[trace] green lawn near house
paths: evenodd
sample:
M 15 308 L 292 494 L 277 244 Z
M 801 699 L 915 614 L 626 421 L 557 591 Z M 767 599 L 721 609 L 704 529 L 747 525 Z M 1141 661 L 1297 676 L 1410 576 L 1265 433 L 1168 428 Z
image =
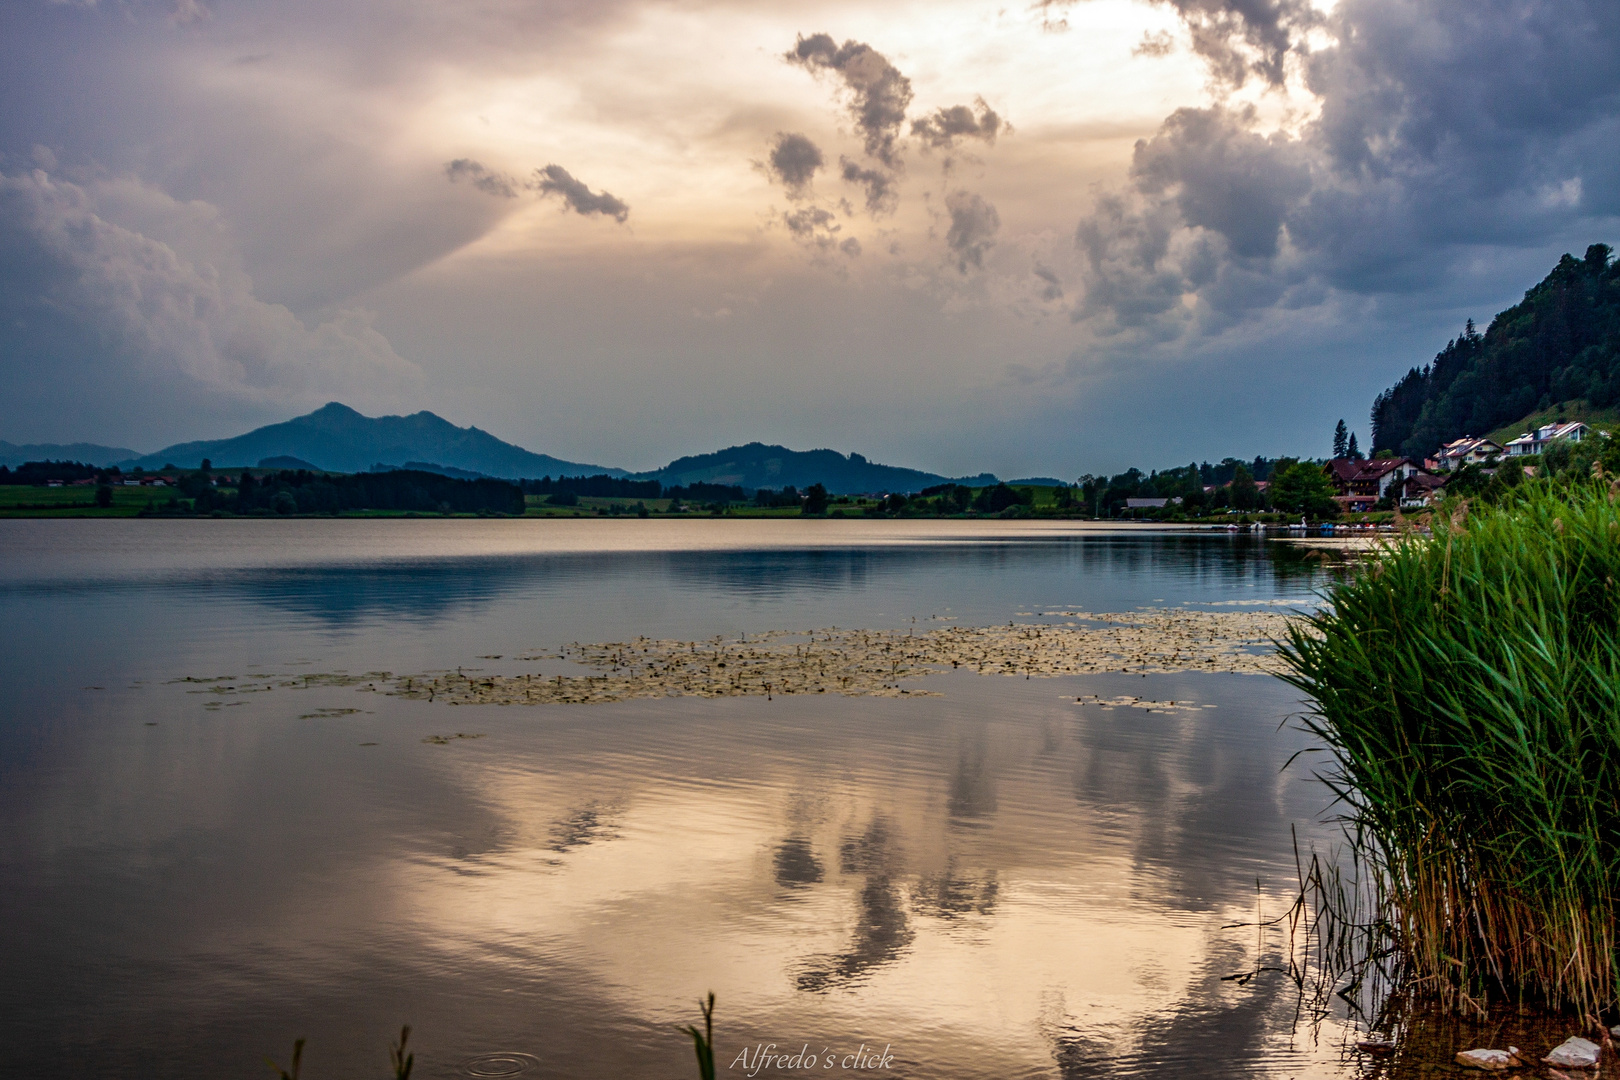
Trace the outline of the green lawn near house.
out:
M 1597 409 L 1584 399 L 1575 399 L 1532 413 L 1520 420 L 1497 429 L 1484 437 L 1504 446 L 1511 440 L 1550 423 L 1581 421 L 1598 430 L 1605 430 L 1613 433 L 1620 432 L 1620 408 Z

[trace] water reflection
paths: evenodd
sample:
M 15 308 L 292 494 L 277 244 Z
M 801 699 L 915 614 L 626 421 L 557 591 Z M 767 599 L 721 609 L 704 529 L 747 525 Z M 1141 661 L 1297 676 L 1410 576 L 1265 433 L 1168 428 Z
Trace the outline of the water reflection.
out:
M 862 835 L 846 838 L 839 847 L 840 869 L 844 875 L 863 875 L 865 879 L 857 898 L 855 922 L 848 947 L 832 955 L 814 956 L 803 962 L 794 983 L 800 991 L 821 992 L 858 981 L 872 970 L 899 958 L 916 937 L 892 876 L 899 868 L 899 853 L 894 848 L 889 824 L 881 817 L 874 817 Z
M 1274 1068 L 1308 1069 L 1311 1064 L 1311 1032 L 1307 1026 L 1294 1027 L 1291 1014 L 1299 1005 L 1296 987 L 1279 975 L 1234 993 L 1219 978 L 1240 968 L 1246 959 L 1233 950 L 1212 957 L 1199 973 L 1193 992 L 1166 1009 L 1150 1012 L 1118 1030 L 1070 1029 L 1053 1039 L 1053 1057 L 1062 1080 L 1094 1080 L 1124 1075 L 1145 1078 L 1174 1077 L 1245 1078 L 1255 1076 L 1259 1062 Z M 1291 1045 L 1290 1032 L 1297 1030 L 1298 1049 Z
M 622 631 L 679 631 L 692 613 L 670 618 L 670 603 L 743 605 L 750 612 L 776 611 L 782 605 L 804 606 L 807 625 L 849 624 L 857 615 L 894 624 L 904 617 L 948 613 L 956 619 L 997 621 L 1021 610 L 1072 607 L 1115 611 L 1158 599 L 1171 603 L 1218 594 L 1246 598 L 1304 595 L 1323 572 L 1321 561 L 1276 545 L 1241 537 L 1153 535 L 1076 537 L 984 544 L 941 543 L 919 547 L 702 552 L 628 552 L 381 560 L 342 565 L 175 570 L 157 586 L 167 595 L 190 595 L 202 603 L 249 602 L 284 615 L 351 632 L 403 622 L 431 625 L 465 619 L 504 604 L 536 604 L 577 618 L 581 591 L 589 593 L 601 607 L 635 613 L 645 621 Z M 12 584 L 11 589 L 83 592 L 88 586 L 73 580 Z M 98 595 L 114 587 L 154 588 L 150 577 L 96 585 Z
M 948 811 L 953 824 L 965 826 L 980 824 L 993 815 L 996 809 L 996 792 L 994 775 L 986 766 L 984 743 L 980 740 L 970 749 L 965 747 L 959 751 L 956 768 L 951 779 L 948 800 Z
M 999 890 L 999 885 L 994 868 L 977 876 L 959 869 L 953 861 L 939 874 L 921 876 L 912 891 L 912 907 L 918 913 L 945 920 L 954 920 L 970 914 L 988 916 L 994 913 Z
M 799 626 L 943 614 L 986 623 L 1061 603 L 1101 609 L 1297 595 L 1299 579 L 1255 545 L 1215 538 L 1108 538 L 863 550 L 593 553 L 190 571 L 98 591 L 16 586 L 0 589 L 0 614 L 62 645 L 0 655 L 11 697 L 0 733 L 0 1032 L 18 1075 L 242 1076 L 304 1034 L 327 1076 L 375 1073 L 387 1038 L 409 1019 L 425 1080 L 501 1055 L 527 1054 L 570 1077 L 687 1076 L 690 1050 L 671 1034 L 703 991 L 719 993 L 724 1043 L 895 1043 L 908 1076 L 1285 1075 L 1331 1075 L 1333 1056 L 1293 1039 L 1285 988 L 1261 979 L 1240 989 L 1220 978 L 1258 963 L 1253 936 L 1222 928 L 1283 904 L 1293 872 L 1291 827 L 1309 842 L 1326 796 L 1282 764 L 1307 741 L 1279 723 L 1294 705 L 1286 686 L 1260 677 L 1198 675 L 1035 680 L 941 674 L 933 699 L 650 700 L 593 708 L 454 708 L 369 695 L 355 714 L 353 689 L 276 690 L 214 712 L 171 675 L 232 670 L 256 656 L 314 656 L 322 665 L 390 663 L 389 653 L 460 659 L 532 640 L 650 632 L 697 636 L 704 625 Z M 1076 697 L 1126 693 L 1219 706 L 1175 715 L 1078 704 Z M 483 738 L 423 743 L 458 729 Z
M 801 837 L 793 837 L 785 840 L 777 847 L 773 860 L 776 883 L 783 888 L 792 889 L 819 883 L 823 880 L 823 865 L 815 855 L 808 839 Z

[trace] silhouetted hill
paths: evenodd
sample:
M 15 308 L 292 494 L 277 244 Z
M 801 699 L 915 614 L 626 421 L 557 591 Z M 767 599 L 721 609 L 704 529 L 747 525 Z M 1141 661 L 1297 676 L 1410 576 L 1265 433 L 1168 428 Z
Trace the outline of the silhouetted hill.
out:
M 13 444 L 0 439 L 0 466 L 13 467 L 31 461 L 72 461 L 100 467 L 104 467 L 135 457 L 138 452 L 125 448 L 110 447 L 88 443 L 60 444 Z
M 370 470 L 374 464 L 399 465 L 408 462 L 434 462 L 441 466 L 501 478 L 594 474 L 625 475 L 623 470 L 562 460 L 509 444 L 475 427 L 460 428 L 426 410 L 407 416 L 367 417 L 335 401 L 307 415 L 255 430 L 233 438 L 181 443 L 127 463 L 154 469 L 168 463 L 184 468 L 195 468 L 205 457 L 217 468 L 252 465 L 266 458 L 294 457 L 331 471 L 354 473 Z
M 485 474 L 469 470 L 440 465 L 436 463 L 408 461 L 399 466 L 390 466 L 379 464 L 373 466 L 372 471 L 377 472 L 387 471 L 392 468 L 407 471 L 416 471 L 427 472 L 458 479 L 477 479 L 484 478 Z
M 1611 263 L 1609 246 L 1594 243 L 1581 261 L 1566 253 L 1548 276 L 1527 292 L 1520 303 L 1496 316 L 1484 334 L 1477 333 L 1471 319 L 1462 335 L 1448 343 L 1428 367 L 1411 369 L 1398 383 L 1378 396 L 1372 410 L 1374 450 L 1389 449 L 1414 458 L 1429 455 L 1443 443 L 1468 435 L 1480 436 L 1558 403 L 1582 399 L 1597 411 L 1620 405 L 1620 264 Z
M 780 489 L 789 485 L 802 489 L 821 482 L 831 494 L 874 492 L 912 492 L 954 479 L 914 469 L 876 464 L 855 453 L 844 455 L 829 449 L 794 451 L 781 446 L 755 442 L 707 454 L 680 458 L 660 470 L 636 475 L 638 479 L 656 479 L 666 487 L 696 483 L 736 485 L 750 491 L 765 488 Z M 987 473 L 954 481 L 977 486 L 997 483 L 995 476 Z
M 808 487 L 821 482 L 830 493 L 913 492 L 949 481 L 982 488 L 999 482 L 992 473 L 956 479 L 920 470 L 874 463 L 857 453 L 843 454 L 830 449 L 800 451 L 756 442 L 677 460 L 659 470 L 635 474 L 622 469 L 563 460 L 506 443 L 475 427 L 459 428 L 431 412 L 369 418 L 335 401 L 305 415 L 230 438 L 176 444 L 150 454 L 89 444 L 14 446 L 0 441 L 0 462 L 14 465 L 33 460 L 73 460 L 101 466 L 195 468 L 206 458 L 214 468 L 306 468 L 343 473 L 378 472 L 402 468 L 461 478 L 530 479 L 593 476 L 655 480 L 667 488 L 698 483 L 739 486 L 751 492 L 760 488 Z M 1039 479 L 1025 483 L 1058 482 Z

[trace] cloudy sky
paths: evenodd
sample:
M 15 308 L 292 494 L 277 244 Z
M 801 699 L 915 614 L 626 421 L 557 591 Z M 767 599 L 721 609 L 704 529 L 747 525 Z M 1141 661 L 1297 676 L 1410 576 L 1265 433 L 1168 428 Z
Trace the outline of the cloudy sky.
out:
M 182 439 L 225 436 L 338 399 L 368 413 L 431 410 L 545 453 L 636 469 L 748 439 L 844 450 L 938 472 L 1060 475 L 1260 453 L 1324 454 L 1341 415 L 1365 438 L 1372 394 L 1433 354 L 1470 316 L 1484 323 L 1547 271 L 1560 253 L 1620 239 L 1620 5 L 1610 0 L 996 0 L 877 4 L 782 0 L 7 0 L 0 21 L 0 438 L 15 442 L 88 440 L 149 450 Z

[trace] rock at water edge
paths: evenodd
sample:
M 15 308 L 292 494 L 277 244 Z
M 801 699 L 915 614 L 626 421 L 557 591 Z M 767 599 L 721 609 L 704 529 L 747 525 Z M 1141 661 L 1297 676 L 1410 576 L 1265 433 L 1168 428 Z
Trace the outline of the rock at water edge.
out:
M 1542 1060 L 1546 1063 L 1558 1067 L 1591 1068 L 1598 1065 L 1601 1050 L 1597 1044 L 1580 1037 L 1571 1037 L 1561 1044 Z
M 1457 1063 L 1464 1066 L 1489 1071 L 1500 1071 L 1519 1066 L 1523 1064 L 1516 1047 L 1511 1047 L 1507 1050 L 1489 1049 L 1482 1048 L 1466 1050 L 1455 1054 Z

